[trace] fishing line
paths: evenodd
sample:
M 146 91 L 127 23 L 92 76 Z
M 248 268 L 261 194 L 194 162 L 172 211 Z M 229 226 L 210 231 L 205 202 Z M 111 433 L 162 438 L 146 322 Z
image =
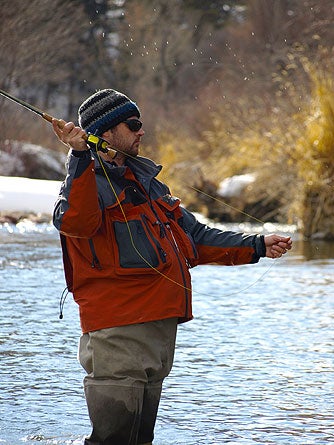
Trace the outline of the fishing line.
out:
M 105 176 L 114 194 L 124 219 L 125 224 L 126 224 L 130 239 L 131 244 L 135 251 L 140 257 L 151 269 L 171 282 L 181 287 L 186 290 L 191 291 L 191 288 L 189 288 L 180 283 L 179 283 L 160 271 L 155 267 L 142 255 L 138 249 L 135 244 L 130 226 L 123 207 L 121 202 L 113 185 L 112 184 L 110 179 L 107 173 L 104 165 L 100 155 L 96 152 L 99 161 Z
M 248 213 L 237 208 L 212 195 L 209 194 L 193 186 L 185 184 L 188 188 L 190 188 L 195 191 L 204 195 L 224 205 L 229 208 L 238 212 L 239 213 L 249 217 L 250 218 L 262 224 L 265 224 L 265 222 L 249 214 Z
M 171 282 L 189 291 L 193 290 L 181 284 L 161 272 L 147 261 L 140 252 L 135 245 L 131 230 L 122 205 L 112 184 L 108 176 L 102 161 L 98 153 L 99 149 L 113 159 L 118 152 L 133 159 L 137 162 L 142 163 L 147 167 L 147 163 L 136 157 L 126 153 L 119 149 L 115 150 L 108 147 L 108 142 L 99 137 L 91 134 L 85 134 L 81 137 L 87 142 L 90 147 L 94 146 L 97 155 L 105 176 L 115 196 L 124 218 L 129 234 L 132 246 L 141 259 L 153 270 Z M 0 89 L 0 94 L 10 100 L 20 105 L 51 123 L 55 119 L 60 129 L 63 127 L 62 121 L 46 113 L 26 102 L 12 95 L 5 91 Z M 241 210 L 234 207 L 220 199 L 209 194 L 191 185 L 184 184 L 189 188 L 222 204 L 240 213 L 245 215 L 262 224 L 266 224 L 263 221 Z M 274 261 L 265 272 L 256 280 L 246 287 L 234 293 L 229 294 L 226 296 L 237 294 L 252 287 L 267 274 L 268 271 L 275 265 Z M 200 294 L 199 292 L 191 291 L 194 293 Z M 64 299 L 65 301 L 66 296 L 65 294 Z
M 148 266 L 157 273 L 176 285 L 188 291 L 198 295 L 205 295 L 174 280 L 159 270 L 147 261 L 139 251 L 135 244 L 130 226 L 123 207 L 107 173 L 103 162 L 98 152 L 96 152 L 99 162 L 110 187 L 114 194 L 123 216 L 125 224 L 126 224 L 132 246 L 135 251 Z M 213 199 L 224 205 L 231 208 L 240 213 L 245 215 L 262 224 L 265 224 L 265 222 L 245 212 L 230 205 L 222 200 L 215 197 L 193 186 L 187 184 L 183 184 L 195 191 Z M 245 287 L 235 292 L 232 292 L 228 294 L 224 294 L 225 297 L 236 295 L 249 289 L 258 283 L 274 266 L 275 262 L 271 262 L 273 263 L 254 281 Z M 150 167 L 144 160 L 113 147 L 114 150 L 148 167 Z M 279 258 L 275 258 L 276 263 Z

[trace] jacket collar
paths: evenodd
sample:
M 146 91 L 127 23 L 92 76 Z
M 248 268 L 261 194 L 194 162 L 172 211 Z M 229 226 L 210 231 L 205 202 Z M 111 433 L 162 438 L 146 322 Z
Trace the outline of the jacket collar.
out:
M 162 166 L 155 163 L 155 162 L 148 158 L 138 156 L 135 158 L 127 158 L 124 166 L 118 166 L 114 164 L 106 162 L 101 159 L 103 163 L 105 168 L 110 172 L 111 170 L 115 175 L 123 176 L 127 166 L 141 182 L 144 178 L 144 182 L 152 179 L 158 175 L 162 169 Z M 102 170 L 98 156 L 94 152 L 93 154 L 95 162 L 95 169 L 98 174 L 102 174 L 101 170 Z

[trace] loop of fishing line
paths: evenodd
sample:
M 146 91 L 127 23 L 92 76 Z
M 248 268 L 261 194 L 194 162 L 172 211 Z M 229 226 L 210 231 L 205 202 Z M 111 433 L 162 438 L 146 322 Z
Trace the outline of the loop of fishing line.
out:
M 145 263 L 154 271 L 176 285 L 190 292 L 200 295 L 205 295 L 188 287 L 183 284 L 178 282 L 162 272 L 152 265 L 141 253 L 136 246 L 126 214 L 115 189 L 112 184 L 110 179 L 107 173 L 103 162 L 97 150 L 96 153 L 104 174 L 120 208 L 122 214 L 129 234 L 131 244 L 134 250 Z M 265 222 L 227 203 L 222 200 L 207 193 L 191 185 L 185 184 L 185 186 L 214 200 L 260 223 L 265 225 Z M 258 283 L 274 266 L 275 262 L 273 262 L 256 280 L 245 287 L 235 292 L 223 295 L 226 297 L 236 295 L 249 289 Z M 112 149 L 126 156 L 133 159 L 137 162 L 147 166 L 146 162 L 136 157 L 126 153 L 119 149 Z M 276 263 L 279 258 L 275 258 Z

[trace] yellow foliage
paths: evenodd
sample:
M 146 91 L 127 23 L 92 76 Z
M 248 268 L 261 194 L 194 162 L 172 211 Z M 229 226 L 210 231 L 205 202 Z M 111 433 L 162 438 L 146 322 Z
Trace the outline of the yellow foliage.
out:
M 298 173 L 308 185 L 318 184 L 331 177 L 334 171 L 334 80 L 330 73 L 320 71 L 316 71 L 311 67 L 307 67 L 312 81 L 313 89 L 307 118 L 305 120 L 305 131 L 298 140 L 296 145 L 296 149 L 299 155 L 298 166 Z
M 279 208 L 284 222 L 293 222 L 302 221 L 313 212 L 308 207 L 314 202 L 326 202 L 326 215 L 330 214 L 330 205 L 328 200 L 313 197 L 322 193 L 327 194 L 333 189 L 334 167 L 334 79 L 328 70 L 313 67 L 309 62 L 304 60 L 304 67 L 310 77 L 310 92 L 304 92 L 297 83 L 290 82 L 283 96 L 276 96 L 275 103 L 268 105 L 258 97 L 253 97 L 250 105 L 249 98 L 238 98 L 233 106 L 225 104 L 210 112 L 200 128 L 196 137 L 186 134 L 171 137 L 171 131 L 160 135 L 159 144 L 160 160 L 164 166 L 163 177 L 172 187 L 172 191 L 180 195 L 185 203 L 194 202 L 194 195 L 187 186 L 198 186 L 204 178 L 217 186 L 225 177 L 251 172 L 256 174 L 257 179 L 252 189 L 253 197 L 248 198 L 250 203 L 261 200 L 275 202 Z M 316 230 L 321 221 L 321 209 L 317 208 L 316 212 L 318 224 L 313 223 L 312 230 Z

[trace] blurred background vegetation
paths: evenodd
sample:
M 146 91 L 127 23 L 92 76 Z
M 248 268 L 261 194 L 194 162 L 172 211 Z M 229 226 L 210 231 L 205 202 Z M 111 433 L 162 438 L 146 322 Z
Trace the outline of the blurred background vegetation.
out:
M 306 237 L 316 236 L 334 239 L 334 47 L 334 4 L 333 0 L 92 0 L 29 0 L 0 0 L 0 88 L 12 93 L 55 116 L 77 122 L 77 108 L 84 99 L 98 89 L 113 88 L 128 94 L 140 107 L 146 132 L 141 153 L 164 165 L 162 177 L 187 206 L 219 220 L 248 220 L 248 216 L 222 204 L 217 191 L 223 178 L 252 172 L 255 178 L 236 199 L 227 200 L 230 205 L 264 221 L 295 223 Z M 26 141 L 57 150 L 63 150 L 51 131 L 49 124 L 8 101 L 0 99 L 0 150 L 6 149 L 9 140 Z

